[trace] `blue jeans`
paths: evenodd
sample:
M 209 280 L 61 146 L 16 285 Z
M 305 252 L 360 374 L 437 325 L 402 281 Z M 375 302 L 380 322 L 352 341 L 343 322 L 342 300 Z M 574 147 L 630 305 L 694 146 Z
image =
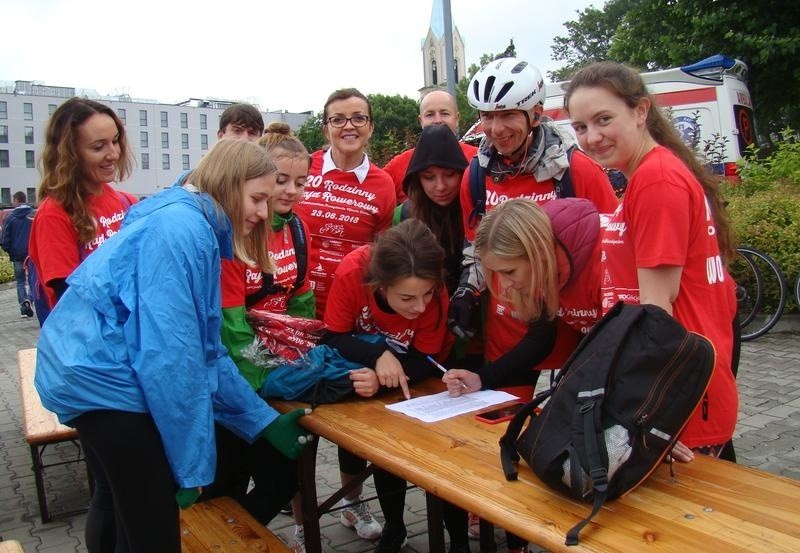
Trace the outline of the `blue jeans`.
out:
M 24 301 L 30 301 L 31 297 L 26 286 L 26 276 L 24 268 L 24 261 L 12 261 L 16 286 L 18 302 L 21 307 Z

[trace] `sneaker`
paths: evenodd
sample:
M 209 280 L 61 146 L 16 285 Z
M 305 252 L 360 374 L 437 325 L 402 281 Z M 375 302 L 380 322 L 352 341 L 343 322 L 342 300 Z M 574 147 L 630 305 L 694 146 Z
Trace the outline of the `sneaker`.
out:
M 292 553 L 306 553 L 305 545 L 304 530 L 302 525 L 295 525 L 294 536 L 294 542 L 291 547 Z
M 468 515 L 468 538 L 475 540 L 480 540 L 480 518 L 476 514 L 470 513 Z
M 400 527 L 399 531 L 384 530 L 380 540 L 374 552 L 375 553 L 399 553 L 401 549 L 405 547 L 408 543 L 406 527 L 404 525 Z
M 24 317 L 32 317 L 35 315 L 34 314 L 31 303 L 29 300 L 25 300 L 22 305 L 21 308 L 23 318 Z
M 286 515 L 291 515 L 293 511 L 292 510 L 292 506 L 291 502 L 289 502 L 280 509 L 280 513 Z
M 341 510 L 340 521 L 346 528 L 354 528 L 358 536 L 363 539 L 374 540 L 380 537 L 383 530 L 381 525 L 373 516 L 367 503 L 361 501 L 358 497 L 358 503 L 353 503 L 347 502 L 345 507 Z

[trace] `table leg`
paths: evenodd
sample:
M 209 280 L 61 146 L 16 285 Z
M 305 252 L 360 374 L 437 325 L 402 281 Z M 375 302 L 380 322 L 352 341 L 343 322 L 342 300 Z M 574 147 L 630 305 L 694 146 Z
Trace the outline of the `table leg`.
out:
M 40 515 L 42 523 L 47 523 L 51 521 L 51 517 L 49 512 L 43 478 L 43 469 L 42 458 L 44 446 L 40 452 L 38 445 L 30 444 L 30 448 L 32 461 L 32 469 L 34 473 L 35 482 L 40 511 Z
M 441 499 L 426 491 L 427 523 L 428 527 L 429 547 L 429 553 L 444 553 L 445 549 L 443 522 L 443 503 Z
M 314 435 L 311 443 L 307 445 L 298 460 L 299 466 L 299 488 L 301 496 L 306 553 L 321 553 L 320 512 L 318 504 L 315 475 L 317 453 L 319 437 Z
M 495 544 L 494 525 L 490 522 L 481 518 L 480 521 L 480 553 L 495 553 L 497 549 Z

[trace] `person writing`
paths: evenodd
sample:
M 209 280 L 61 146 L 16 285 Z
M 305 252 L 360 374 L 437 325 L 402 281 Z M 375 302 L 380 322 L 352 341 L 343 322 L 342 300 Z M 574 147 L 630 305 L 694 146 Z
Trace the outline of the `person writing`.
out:
M 220 340 L 220 259 L 235 255 L 263 266 L 269 262 L 261 237 L 266 235 L 269 199 L 274 183 L 275 167 L 261 147 L 244 141 L 223 140 L 211 148 L 185 186 L 174 186 L 133 207 L 122 228 L 69 277 L 69 286 L 44 326 L 39 340 L 35 384 L 44 406 L 57 414 L 60 421 L 76 428 L 84 448 L 98 461 L 98 469 L 111 486 L 118 543 L 100 549 L 103 553 L 123 550 L 138 553 L 180 551 L 178 506 L 187 507 L 213 479 L 215 468 L 214 420 L 248 440 L 265 439 L 285 457 L 296 458 L 309 438 L 297 424 L 305 409 L 280 415 L 266 404 L 243 379 Z
M 426 357 L 440 355 L 446 334 L 447 293 L 442 280 L 444 254 L 432 232 L 420 221 L 409 219 L 381 234 L 373 246 L 366 245 L 348 254 L 336 272 L 324 320 L 328 331 L 321 342 L 337 349 L 344 358 L 362 364 L 365 368 L 351 372 L 355 393 L 369 398 L 383 388 L 400 388 L 404 397 L 410 398 L 409 384 L 437 373 Z M 403 519 L 406 481 L 378 468 L 374 474 L 376 488 L 386 524 L 375 553 L 397 553 L 407 542 L 407 532 Z M 373 343 L 367 343 L 360 335 L 370 335 L 378 339 Z
M 620 170 L 628 180 L 626 192 L 602 234 L 601 302 L 604 313 L 618 301 L 657 305 L 670 314 L 688 330 L 700 333 L 713 343 L 716 354 L 715 369 L 705 397 L 689 421 L 672 453 L 677 460 L 690 461 L 697 452 L 720 457 L 733 433 L 737 421 L 738 395 L 731 363 L 734 342 L 733 327 L 737 308 L 733 282 L 725 266 L 734 256 L 734 240 L 717 181 L 698 161 L 654 102 L 638 73 L 632 68 L 616 62 L 601 62 L 590 65 L 578 72 L 569 84 L 565 97 L 565 105 L 582 148 L 602 165 Z

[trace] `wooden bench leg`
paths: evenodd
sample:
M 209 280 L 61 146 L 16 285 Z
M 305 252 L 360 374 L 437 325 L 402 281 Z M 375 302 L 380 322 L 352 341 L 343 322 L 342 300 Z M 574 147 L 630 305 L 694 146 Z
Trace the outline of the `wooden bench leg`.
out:
M 494 529 L 494 525 L 490 522 L 481 518 L 480 521 L 480 553 L 495 553 L 497 549 L 495 541 Z
M 321 537 L 319 520 L 321 513 L 318 504 L 315 475 L 316 471 L 316 461 L 319 437 L 314 435 L 311 443 L 307 445 L 298 460 L 299 466 L 299 489 L 301 496 L 301 503 L 303 515 L 303 525 L 306 553 L 321 553 Z
M 44 487 L 42 458 L 44 445 L 40 452 L 39 445 L 34 444 L 30 444 L 31 456 L 38 501 L 39 505 L 41 521 L 44 523 L 49 523 L 51 518 L 47 504 L 46 492 Z

